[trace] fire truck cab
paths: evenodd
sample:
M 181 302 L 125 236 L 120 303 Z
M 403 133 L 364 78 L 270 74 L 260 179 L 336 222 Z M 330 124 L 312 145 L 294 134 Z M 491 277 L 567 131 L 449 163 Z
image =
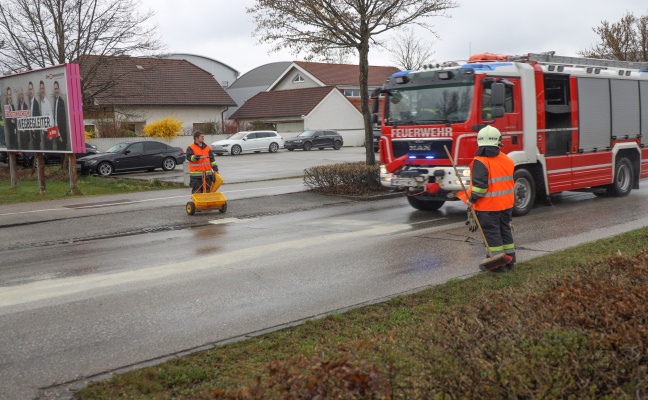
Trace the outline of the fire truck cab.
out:
M 503 136 L 503 151 L 515 161 L 515 197 L 514 216 L 524 215 L 531 210 L 536 199 L 571 190 L 589 191 L 598 196 L 625 196 L 639 186 L 639 180 L 648 176 L 648 63 L 641 63 L 556 56 L 551 52 L 514 56 L 485 53 L 471 57 L 468 62 L 429 66 L 419 71 L 403 71 L 392 75 L 374 97 L 374 120 L 380 122 L 381 134 L 379 145 L 381 165 L 381 183 L 385 186 L 405 190 L 409 204 L 419 210 L 436 211 L 447 201 L 456 200 L 461 187 L 460 178 L 468 188 L 470 182 L 469 166 L 477 149 L 476 136 L 480 129 L 489 124 L 498 128 Z M 460 176 L 456 176 L 443 147 L 448 148 L 457 164 Z M 378 115 L 379 101 L 383 102 L 382 113 Z

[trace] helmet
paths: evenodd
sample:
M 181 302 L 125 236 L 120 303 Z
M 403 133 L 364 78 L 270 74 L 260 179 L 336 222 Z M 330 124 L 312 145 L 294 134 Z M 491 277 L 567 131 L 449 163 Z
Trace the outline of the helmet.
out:
M 497 147 L 501 146 L 501 134 L 499 130 L 491 125 L 487 125 L 487 126 L 481 129 L 478 133 L 477 137 L 477 141 L 478 147 L 487 146 L 497 146 Z

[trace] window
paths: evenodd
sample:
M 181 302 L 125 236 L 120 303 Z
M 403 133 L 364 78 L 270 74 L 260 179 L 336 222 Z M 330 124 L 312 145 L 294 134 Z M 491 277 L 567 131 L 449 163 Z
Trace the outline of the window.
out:
M 305 81 L 303 77 L 299 74 L 298 74 L 293 78 L 292 82 L 295 83 L 303 83 Z
M 141 141 L 140 143 L 136 143 L 129 146 L 127 150 L 130 151 L 130 154 L 138 154 L 143 152 L 143 144 Z
M 257 137 L 257 133 L 251 133 L 247 135 L 246 138 L 248 140 L 252 139 L 256 139 Z
M 344 95 L 347 97 L 360 97 L 360 90 L 358 89 L 344 89 Z
M 144 145 L 144 150 L 148 152 L 159 151 L 161 151 L 165 149 L 166 147 L 167 146 L 162 143 L 154 142 L 145 142 Z
M 492 119 L 491 89 L 491 82 L 485 82 L 484 85 L 482 95 L 482 118 L 488 120 Z M 513 85 L 505 85 L 505 90 L 504 113 L 510 113 L 514 112 L 513 89 Z
M 565 75 L 566 76 L 555 75 L 557 76 L 547 76 L 545 79 L 545 95 L 546 105 L 565 105 L 569 104 L 569 77 Z

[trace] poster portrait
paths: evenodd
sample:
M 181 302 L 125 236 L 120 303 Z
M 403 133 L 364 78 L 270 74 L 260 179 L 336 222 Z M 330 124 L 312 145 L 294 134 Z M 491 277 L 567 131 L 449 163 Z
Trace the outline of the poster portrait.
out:
M 79 69 L 77 64 L 67 64 L 3 77 L 0 78 L 1 95 L 0 99 L 4 132 L 0 141 L 0 151 L 7 150 L 34 152 L 72 153 L 85 148 L 81 101 Z

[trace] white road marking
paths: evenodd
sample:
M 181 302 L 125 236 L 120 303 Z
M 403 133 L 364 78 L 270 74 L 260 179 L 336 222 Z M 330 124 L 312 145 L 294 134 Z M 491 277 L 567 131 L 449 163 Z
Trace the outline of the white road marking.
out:
M 259 218 L 248 218 L 244 219 L 234 218 L 223 218 L 225 219 L 213 220 L 208 221 L 208 223 L 216 225 L 230 223 L 241 223 L 255 221 L 261 219 Z
M 258 246 L 200 258 L 189 261 L 113 273 L 63 278 L 33 282 L 21 285 L 6 287 L 0 287 L 0 315 L 12 310 L 1 310 L 3 308 L 48 300 L 47 304 L 51 305 L 53 299 L 74 294 L 96 291 L 105 288 L 119 286 L 130 287 L 134 284 L 173 277 L 179 275 L 190 274 L 203 270 L 226 267 L 232 270 L 247 268 L 247 261 L 266 257 L 270 253 L 291 251 L 310 248 L 313 242 L 313 238 L 309 237 L 284 242 Z M 318 245 L 342 241 L 348 241 L 354 238 L 390 235 L 405 232 L 411 229 L 409 224 L 372 225 L 366 229 L 350 232 L 338 232 L 316 237 Z M 35 304 L 28 308 L 40 306 Z

